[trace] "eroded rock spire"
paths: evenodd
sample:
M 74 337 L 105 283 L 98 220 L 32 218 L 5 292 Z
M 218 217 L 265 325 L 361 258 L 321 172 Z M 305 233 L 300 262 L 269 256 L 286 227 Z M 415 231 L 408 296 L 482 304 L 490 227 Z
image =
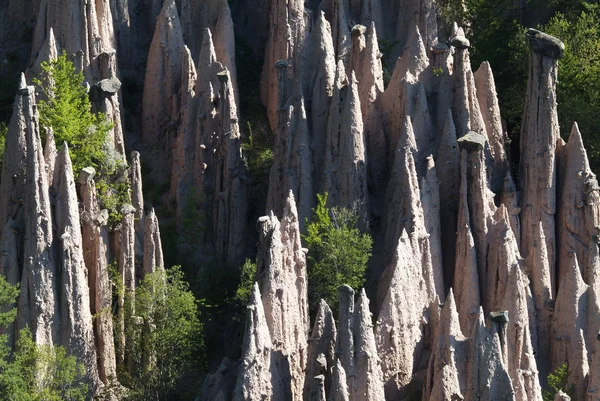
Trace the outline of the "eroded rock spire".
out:
M 530 28 L 528 35 L 530 46 L 529 75 L 527 92 L 520 139 L 521 161 L 519 174 L 523 199 L 521 213 L 521 250 L 525 259 L 535 248 L 535 230 L 541 223 L 545 238 L 548 265 L 544 267 L 549 270 L 551 294 L 555 292 L 555 280 L 554 276 L 556 252 L 555 245 L 555 220 L 557 194 L 556 147 L 559 136 L 556 96 L 556 85 L 558 69 L 558 59 L 562 54 L 563 44 L 557 39 Z
M 53 188 L 56 194 L 56 204 L 54 210 L 54 215 L 59 241 L 57 260 L 61 274 L 55 278 L 62 278 L 57 283 L 60 289 L 61 344 L 84 365 L 86 372 L 86 379 L 93 394 L 99 383 L 97 364 L 97 356 L 93 331 L 87 271 L 84 260 L 78 201 L 72 166 L 67 144 L 65 142 L 57 158 Z

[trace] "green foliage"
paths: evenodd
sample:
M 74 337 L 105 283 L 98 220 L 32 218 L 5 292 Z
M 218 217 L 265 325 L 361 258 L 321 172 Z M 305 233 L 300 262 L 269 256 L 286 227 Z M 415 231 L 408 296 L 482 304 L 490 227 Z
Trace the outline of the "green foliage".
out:
M 189 376 L 203 367 L 201 363 L 203 344 L 202 326 L 198 315 L 197 300 L 191 292 L 180 268 L 176 266 L 166 271 L 158 271 L 147 275 L 136 289 L 134 299 L 129 298 L 126 302 L 134 303 L 131 309 L 135 311 L 135 316 L 130 316 L 127 325 L 127 354 L 131 359 L 129 376 L 122 375 L 119 379 L 132 390 L 129 399 L 140 400 L 189 399 L 190 395 L 197 391 L 197 388 L 181 388 L 180 383 L 185 376 Z
M 525 28 L 518 24 L 520 10 L 512 0 L 466 0 L 467 13 L 465 18 L 469 21 L 471 46 L 470 51 L 473 70 L 476 70 L 483 61 L 489 61 L 493 71 L 502 116 L 506 119 L 510 136 L 519 136 L 523 111 L 523 107 L 526 91 L 528 56 L 528 47 L 526 41 Z
M 243 156 L 250 176 L 249 207 L 250 216 L 257 217 L 265 211 L 269 174 L 273 161 L 274 136 L 271 131 L 266 110 L 261 101 L 260 90 L 260 80 L 264 61 L 254 55 L 251 48 L 245 44 L 243 40 L 236 40 L 236 62 L 239 93 L 240 113 L 240 127 L 242 138 L 242 146 Z
M 464 0 L 441 0 L 436 3 L 436 9 L 439 17 L 440 25 L 440 30 L 443 32 L 450 32 L 453 24 L 455 22 L 460 26 L 465 27 L 469 25 L 467 8 L 463 1 Z
M 17 313 L 15 308 L 8 309 L 7 307 L 15 302 L 19 294 L 19 285 L 12 285 L 8 283 L 4 277 L 0 274 L 0 307 L 2 307 L 0 310 L 0 327 L 4 327 L 13 322 L 16 317 L 16 313 Z
M 82 364 L 78 363 L 74 356 L 67 356 L 64 347 L 38 346 L 34 343 L 29 329 L 25 328 L 19 332 L 19 336 L 12 356 L 7 344 L 8 336 L 4 335 L 0 336 L 0 400 L 28 401 L 86 400 L 88 392 L 87 386 L 83 381 L 85 370 Z M 16 316 L 16 309 L 7 307 L 14 303 L 19 293 L 18 285 L 11 285 L 0 275 L 0 305 L 5 312 L 0 312 L 0 327 L 4 327 L 13 322 Z
M 225 354 L 232 360 L 239 359 L 247 310 L 247 304 L 254 282 L 256 267 L 253 261 L 247 260 L 241 265 L 226 264 L 213 259 L 205 261 L 197 271 L 194 282 L 194 293 L 201 300 L 200 304 L 201 316 L 204 327 L 206 356 L 209 361 L 221 360 Z
M 251 296 L 252 291 L 256 276 L 257 265 L 249 259 L 246 259 L 244 264 L 241 268 L 240 275 L 240 280 L 235 296 L 235 300 L 243 305 L 247 305 Z
M 565 52 L 563 57 L 559 62 L 559 73 L 557 87 L 557 96 L 559 123 L 563 137 L 567 138 L 573 124 L 576 120 L 582 133 L 590 159 L 592 170 L 597 171 L 600 167 L 600 120 L 596 117 L 600 108 L 600 11 L 582 12 L 575 18 L 568 18 L 563 14 L 558 14 L 543 28 L 546 32 L 559 38 L 565 43 Z
M 97 114 L 92 113 L 91 107 L 86 88 L 83 84 L 84 77 L 82 72 L 77 72 L 72 62 L 67 59 L 66 51 L 61 54 L 56 60 L 43 62 L 41 66 L 43 71 L 42 80 L 33 80 L 43 95 L 38 101 L 38 108 L 40 115 L 40 124 L 44 127 L 53 129 L 57 146 L 60 148 L 64 142 L 68 143 L 75 173 L 85 167 L 92 166 L 98 169 L 103 162 L 105 157 L 103 150 L 106 136 L 112 126 L 101 113 Z
M 273 163 L 272 138 L 266 136 L 265 130 L 261 130 L 255 135 L 252 129 L 252 125 L 250 121 L 247 121 L 247 125 L 248 133 L 246 141 L 241 146 L 244 153 L 244 159 L 247 168 L 250 172 L 255 181 L 267 181 L 272 163 Z
M 99 204 L 102 209 L 107 209 L 109 213 L 108 226 L 112 229 L 116 228 L 122 221 L 121 205 L 131 202 L 131 187 L 128 175 L 128 167 L 122 160 L 118 159 L 111 163 L 106 162 L 100 165 L 100 170 L 97 176 L 96 187 Z M 106 156 L 105 160 L 109 159 Z
M 392 59 L 392 54 L 398 43 L 398 41 L 387 40 L 382 38 L 378 38 L 378 47 L 381 54 L 382 67 L 384 86 L 386 89 L 392 77 L 393 68 L 395 64 L 396 60 Z
M 571 397 L 571 399 L 576 399 L 575 394 L 574 387 L 568 384 L 568 365 L 565 363 L 556 369 L 548 375 L 548 384 L 551 390 L 545 389 L 543 391 L 543 401 L 553 401 L 557 392 L 562 391 Z
M 600 123 L 596 117 L 600 104 L 600 3 L 593 1 L 571 0 L 528 0 L 522 10 L 513 0 L 465 0 L 463 9 L 461 0 L 441 0 L 437 3 L 443 27 L 449 27 L 454 20 L 465 28 L 471 43 L 470 55 L 474 70 L 484 61 L 489 61 L 493 70 L 502 116 L 506 119 L 508 132 L 514 144 L 518 144 L 527 82 L 528 49 L 524 27 L 519 24 L 519 20 L 527 20 L 531 26 L 548 21 L 540 29 L 561 39 L 566 45 L 565 55 L 559 62 L 559 74 L 557 88 L 558 115 L 563 136 L 567 137 L 573 122 L 577 121 L 584 137 L 593 171 L 600 167 Z
M 571 20 L 577 19 L 582 12 L 587 12 L 600 11 L 600 5 L 597 1 L 591 2 L 592 1 L 572 0 L 537 0 L 537 3 L 542 3 L 544 6 L 549 8 L 554 13 L 558 13 L 566 15 Z
M 313 219 L 306 222 L 306 229 L 307 233 L 303 238 L 308 249 L 308 282 L 309 302 L 311 310 L 315 310 L 320 299 L 325 299 L 333 310 L 337 309 L 338 291 L 339 285 L 346 284 L 357 290 L 364 284 L 368 260 L 371 256 L 372 240 L 368 233 L 361 233 L 356 226 L 358 218 L 355 214 L 344 208 L 334 208 L 330 209 L 326 208 L 327 193 L 318 196 L 317 206 L 313 209 Z
M 120 210 L 121 205 L 130 202 L 130 185 L 127 176 L 127 167 L 113 149 L 110 150 L 105 138 L 113 127 L 102 113 L 93 114 L 82 72 L 77 72 L 72 62 L 67 59 L 64 50 L 57 60 L 42 62 L 42 78 L 33 80 L 43 95 L 38 101 L 41 125 L 47 129 L 53 128 L 56 144 L 60 148 L 65 141 L 68 145 L 75 175 L 83 168 L 91 166 L 97 170 L 96 183 L 100 206 L 109 211 L 109 227 L 114 228 L 121 222 L 122 216 Z

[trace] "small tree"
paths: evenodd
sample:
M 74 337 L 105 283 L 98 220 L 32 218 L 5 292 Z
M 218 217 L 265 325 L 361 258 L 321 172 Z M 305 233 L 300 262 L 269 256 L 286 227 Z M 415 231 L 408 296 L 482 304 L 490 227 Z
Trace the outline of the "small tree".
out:
M 555 399 L 555 395 L 560 391 L 562 391 L 571 397 L 571 399 L 576 399 L 573 386 L 568 384 L 568 365 L 565 363 L 557 368 L 552 372 L 548 376 L 548 384 L 551 390 L 545 389 L 543 391 L 543 401 L 552 401 Z
M 559 60 L 559 71 L 557 86 L 558 117 L 563 137 L 567 138 L 574 121 L 578 123 L 587 148 L 590 159 L 592 170 L 597 171 L 600 167 L 600 141 L 597 137 L 600 133 L 600 122 L 597 117 L 597 112 L 600 108 L 600 10 L 596 11 L 582 12 L 575 18 L 558 14 L 543 28 L 546 32 L 559 38 L 565 43 L 565 50 L 563 58 Z
M 147 275 L 136 289 L 133 301 L 135 316 L 129 317 L 127 337 L 127 353 L 133 358 L 127 384 L 132 390 L 131 399 L 156 400 L 171 399 L 175 400 L 185 396 L 185 389 L 178 388 L 181 379 L 185 376 L 197 371 L 202 367 L 198 360 L 201 355 L 203 343 L 202 327 L 198 316 L 197 301 L 191 292 L 180 268 L 176 266 L 166 272 L 161 270 Z
M 68 143 L 75 173 L 85 167 L 92 166 L 98 169 L 103 162 L 105 157 L 103 149 L 107 133 L 111 130 L 111 125 L 102 113 L 94 114 L 92 110 L 82 72 L 77 72 L 72 62 L 67 59 L 67 55 L 64 50 L 57 59 L 43 62 L 41 66 L 43 71 L 41 79 L 33 80 L 43 95 L 38 101 L 38 106 L 40 117 L 40 122 L 43 127 L 53 129 L 57 146 L 60 148 L 64 142 Z
M 77 72 L 72 62 L 67 59 L 65 51 L 55 60 L 42 62 L 42 78 L 33 80 L 42 94 L 38 102 L 41 125 L 47 129 L 52 128 L 57 147 L 61 148 L 65 141 L 68 145 L 75 175 L 83 168 L 90 166 L 96 168 L 96 184 L 100 206 L 109 211 L 109 226 L 114 229 L 121 221 L 122 215 L 120 211 L 121 204 L 130 203 L 130 185 L 127 175 L 127 166 L 121 158 L 109 145 L 106 140 L 108 132 L 112 129 L 112 125 L 102 113 L 93 113 L 92 108 L 84 82 L 83 72 Z
M 326 208 L 327 194 L 317 195 L 317 205 L 313 210 L 313 218 L 309 222 L 307 218 L 306 227 L 307 233 L 303 238 L 308 249 L 308 296 L 311 310 L 315 310 L 320 299 L 325 299 L 333 310 L 337 309 L 338 289 L 340 285 L 347 284 L 357 291 L 364 283 L 368 260 L 371 256 L 372 238 L 368 233 L 361 233 L 356 226 L 358 216 L 344 208 L 335 208 L 330 209 Z
M 88 392 L 87 385 L 82 381 L 85 371 L 83 365 L 77 362 L 75 356 L 68 356 L 63 347 L 41 346 L 36 345 L 28 328 L 19 331 L 19 337 L 14 350 L 14 354 L 10 357 L 10 349 L 7 344 L 8 336 L 4 335 L 0 336 L 0 399 L 5 400 L 27 401 L 50 400 L 86 400 Z M 0 312 L 0 327 L 4 327 L 13 322 L 16 316 L 16 309 L 8 307 L 15 301 L 19 294 L 18 285 L 12 286 L 0 275 L 0 305 L 6 312 Z

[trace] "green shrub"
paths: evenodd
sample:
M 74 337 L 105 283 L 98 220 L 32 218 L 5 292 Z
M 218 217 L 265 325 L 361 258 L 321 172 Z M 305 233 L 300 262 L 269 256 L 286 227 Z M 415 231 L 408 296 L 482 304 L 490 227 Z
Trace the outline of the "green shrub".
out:
M 128 316 L 127 329 L 127 344 L 126 353 L 131 362 L 129 374 L 118 378 L 131 389 L 130 399 L 139 400 L 189 399 L 190 394 L 197 392 L 198 388 L 181 388 L 180 383 L 183 378 L 189 376 L 203 368 L 202 361 L 203 338 L 202 327 L 199 318 L 196 298 L 192 294 L 180 268 L 177 266 L 165 271 L 160 270 L 146 275 L 135 291 L 134 299 L 129 298 L 126 302 L 134 302 L 135 317 Z M 199 378 L 195 377 L 194 382 L 199 382 Z
M 384 88 L 387 88 L 393 74 L 393 70 L 396 62 L 397 61 L 391 57 L 393 53 L 398 44 L 398 41 L 387 40 L 380 37 L 378 39 L 378 47 L 381 54 L 382 70 L 383 74 Z
M 577 122 L 585 142 L 592 169 L 597 172 L 600 167 L 600 121 L 597 117 L 597 113 L 600 108 L 600 10 L 595 12 L 582 12 L 575 18 L 571 18 L 559 13 L 543 28 L 544 31 L 561 39 L 565 44 L 565 50 L 563 58 L 559 60 L 557 91 L 558 114 L 562 137 L 567 139 L 574 121 Z
M 242 141 L 242 153 L 250 178 L 249 200 L 248 210 L 252 220 L 254 220 L 264 213 L 269 182 L 269 175 L 273 160 L 273 152 L 275 141 L 275 135 L 271 132 L 266 109 L 261 102 L 260 91 L 260 81 L 263 64 L 263 60 L 255 56 L 251 48 L 242 39 L 235 42 L 237 75 L 239 92 L 239 113 L 240 119 L 239 124 Z
M 97 175 L 96 186 L 99 205 L 102 209 L 107 209 L 109 213 L 108 226 L 112 229 L 116 228 L 122 221 L 121 205 L 131 203 L 131 186 L 128 175 L 129 170 L 126 164 L 118 158 L 115 163 L 106 163 L 100 166 L 100 170 Z
M 57 146 L 60 150 L 64 142 L 68 144 L 75 177 L 82 168 L 91 166 L 97 170 L 96 185 L 100 206 L 109 211 L 109 227 L 113 229 L 120 224 L 122 217 L 120 209 L 124 203 L 130 203 L 130 185 L 127 175 L 127 166 L 106 140 L 107 135 L 112 128 L 111 124 L 102 113 L 93 114 L 82 72 L 77 72 L 72 62 L 67 59 L 65 51 L 55 60 L 42 62 L 42 78 L 33 80 L 42 94 L 38 102 L 41 126 L 47 129 L 52 128 Z
M 312 220 L 306 220 L 306 233 L 303 238 L 308 249 L 308 293 L 310 308 L 313 312 L 321 299 L 325 299 L 333 310 L 337 310 L 338 296 L 339 285 L 346 284 L 357 290 L 364 284 L 368 260 L 371 256 L 372 238 L 368 233 L 361 233 L 356 226 L 359 217 L 345 208 L 335 208 L 329 209 L 325 206 L 327 201 L 327 193 L 318 196 L 317 206 L 313 210 Z
M 68 143 L 74 170 L 77 174 L 84 167 L 93 166 L 98 170 L 105 158 L 104 145 L 107 134 L 111 129 L 111 125 L 102 113 L 93 114 L 84 81 L 83 72 L 77 72 L 72 62 L 67 59 L 67 55 L 64 50 L 61 55 L 55 60 L 43 62 L 41 66 L 43 71 L 42 78 L 33 80 L 43 95 L 38 100 L 38 107 L 41 127 L 53 129 L 56 143 L 58 148 L 62 147 L 63 142 Z
M 543 390 L 543 401 L 553 401 L 557 392 L 562 391 L 568 395 L 574 400 L 576 399 L 573 386 L 568 384 L 568 365 L 565 363 L 556 369 L 548 375 L 548 384 L 551 389 L 550 390 L 546 389 Z
M 255 282 L 256 276 L 256 271 L 257 267 L 255 262 L 253 262 L 249 259 L 246 259 L 240 271 L 240 279 L 239 283 L 234 299 L 241 304 L 245 306 L 248 304 L 253 288 Z
M 12 357 L 11 350 L 7 345 L 8 335 L 0 335 L 0 400 L 33 401 L 86 400 L 88 393 L 88 387 L 83 381 L 85 370 L 82 364 L 77 362 L 75 356 L 68 356 L 64 347 L 42 346 L 35 345 L 28 327 L 19 332 L 19 336 Z M 12 286 L 0 275 L 0 305 L 5 312 L 0 312 L 0 327 L 4 327 L 14 322 L 16 315 L 16 309 L 9 306 L 15 302 L 19 294 L 18 285 Z

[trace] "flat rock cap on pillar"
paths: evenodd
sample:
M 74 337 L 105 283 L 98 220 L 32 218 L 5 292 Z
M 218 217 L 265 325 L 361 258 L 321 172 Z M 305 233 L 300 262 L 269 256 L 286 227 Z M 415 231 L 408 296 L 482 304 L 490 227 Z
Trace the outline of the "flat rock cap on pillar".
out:
M 470 42 L 466 37 L 462 36 L 457 36 L 451 39 L 451 45 L 459 49 L 468 49 L 470 46 Z
M 528 41 L 532 50 L 543 55 L 556 59 L 562 58 L 565 48 L 564 43 L 557 38 L 532 28 L 529 28 L 527 34 Z
M 458 139 L 458 143 L 460 150 L 464 149 L 468 152 L 483 150 L 484 149 L 486 140 L 484 136 L 470 130 L 467 134 Z

